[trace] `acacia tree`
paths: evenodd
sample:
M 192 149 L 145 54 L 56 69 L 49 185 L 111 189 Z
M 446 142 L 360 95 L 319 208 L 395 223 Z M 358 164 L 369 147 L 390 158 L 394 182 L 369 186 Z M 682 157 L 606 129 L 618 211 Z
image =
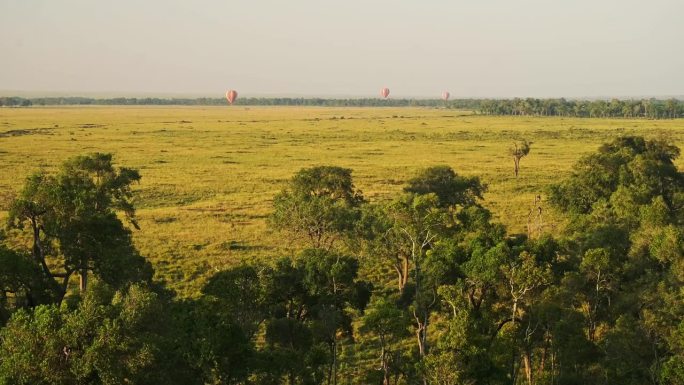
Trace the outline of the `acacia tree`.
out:
M 245 333 L 249 339 L 253 339 L 266 317 L 268 300 L 265 296 L 264 282 L 257 266 L 242 265 L 214 274 L 202 289 L 202 293 L 208 297 L 215 300 L 216 305 L 224 309 Z
M 684 315 L 681 287 L 684 283 L 682 268 L 684 233 L 681 229 L 684 222 L 684 173 L 678 170 L 674 161 L 679 155 L 679 148 L 662 140 L 648 140 L 641 137 L 626 136 L 602 145 L 597 152 L 583 158 L 576 164 L 570 177 L 550 188 L 550 200 L 558 210 L 570 217 L 566 233 L 573 242 L 580 273 L 576 287 L 587 289 L 578 290 L 580 300 L 585 303 L 589 337 L 606 353 L 600 364 L 603 374 L 613 381 L 624 383 L 644 382 L 659 372 L 666 377 L 675 373 L 661 363 L 676 361 L 672 346 L 672 333 Z
M 358 261 L 352 257 L 335 254 L 318 249 L 309 249 L 302 253 L 299 260 L 304 270 L 303 282 L 309 293 L 316 300 L 311 309 L 314 325 L 315 335 L 327 344 L 329 348 L 331 361 L 328 372 L 327 383 L 332 385 L 337 384 L 338 356 L 338 339 L 345 337 L 351 337 L 353 333 L 351 310 L 363 311 L 368 303 L 372 286 L 367 282 L 358 280 Z
M 55 301 L 54 291 L 55 287 L 53 278 L 44 279 L 41 268 L 34 263 L 29 256 L 19 253 L 0 244 L 0 326 L 4 325 L 14 311 L 23 308 L 31 308 L 43 304 L 51 303 Z
M 130 231 L 116 214 L 120 211 L 133 226 L 137 227 L 132 197 L 131 185 L 141 179 L 137 170 L 113 167 L 111 154 L 94 153 L 90 155 L 78 156 L 66 161 L 56 175 L 37 173 L 28 178 L 24 188 L 11 205 L 9 219 L 9 225 L 22 230 L 27 223 L 31 230 L 33 260 L 40 266 L 45 277 L 60 279 L 61 292 L 59 298 L 65 295 L 69 281 L 73 274 L 78 274 L 80 278 L 79 288 L 83 292 L 87 289 L 89 271 L 95 273 L 100 279 L 113 285 L 119 285 L 131 281 L 151 279 L 151 267 L 137 252 L 133 245 Z M 49 265 L 56 261 L 59 271 L 54 271 Z
M 512 147 L 510 147 L 508 151 L 510 156 L 513 158 L 514 164 L 514 172 L 516 177 L 519 175 L 520 161 L 522 158 L 528 155 L 530 151 L 530 147 L 532 143 L 525 140 L 521 140 L 523 141 L 514 142 Z
M 164 361 L 156 375 L 155 384 L 162 383 L 200 385 L 207 384 L 234 384 L 243 383 L 249 374 L 256 369 L 254 344 L 244 332 L 234 317 L 233 309 L 224 305 L 211 296 L 205 296 L 201 298 L 172 301 L 170 308 L 170 329 L 159 347 L 159 354 Z
M 392 221 L 394 231 L 396 231 L 402 242 L 406 244 L 413 267 L 414 298 L 412 308 L 412 312 L 420 357 L 427 355 L 428 347 L 428 334 L 430 309 L 436 303 L 436 296 L 424 287 L 425 276 L 422 270 L 424 261 L 428 251 L 435 243 L 446 224 L 447 217 L 445 211 L 439 208 L 439 202 L 436 194 L 418 195 L 411 193 L 406 193 L 393 202 L 388 208 L 388 214 Z
M 439 165 L 426 168 L 418 172 L 416 176 L 408 180 L 407 185 L 403 190 L 405 192 L 423 195 L 433 193 L 437 196 L 441 207 L 454 209 L 458 207 L 466 207 L 478 205 L 487 189 L 486 185 L 482 184 L 478 177 L 467 177 L 459 175 L 448 165 Z
M 482 184 L 478 177 L 466 177 L 458 175 L 449 165 L 438 165 L 421 170 L 409 180 L 403 190 L 407 195 L 424 196 L 430 194 L 435 196 L 434 207 L 435 211 L 441 211 L 444 216 L 444 227 L 451 227 L 452 230 L 459 231 L 468 226 L 472 219 L 468 212 L 477 207 L 483 210 L 479 205 L 487 186 Z M 412 264 L 412 256 L 411 243 L 405 241 L 406 233 L 396 226 L 397 222 L 398 207 L 390 205 L 378 205 L 368 204 L 363 207 L 361 219 L 357 224 L 355 231 L 356 239 L 361 241 L 361 247 L 368 255 L 378 257 L 384 261 L 388 261 L 397 274 L 397 285 L 402 293 L 408 282 Z
M 322 382 L 324 377 L 324 366 L 327 362 L 325 354 L 326 350 L 314 341 L 311 329 L 312 306 L 315 301 L 308 292 L 303 283 L 304 270 L 290 258 L 280 258 L 264 271 L 262 277 L 266 303 L 265 330 L 264 337 L 265 345 L 260 352 L 262 370 L 258 373 L 260 383 L 287 383 L 291 385 L 298 383 L 308 383 L 317 384 Z
M 388 212 L 386 205 L 370 203 L 363 206 L 360 219 L 356 225 L 352 239 L 356 241 L 355 247 L 363 254 L 379 261 L 383 264 L 389 264 L 397 276 L 397 289 L 402 294 L 408 282 L 411 267 L 410 252 L 410 245 L 402 240 L 404 235 L 394 227 L 394 223 Z
M 519 315 L 521 306 L 530 299 L 537 289 L 549 283 L 550 279 L 550 272 L 548 266 L 541 265 L 536 261 L 536 257 L 524 250 L 517 258 L 502 267 L 503 273 L 506 279 L 510 297 L 511 315 L 510 319 L 514 329 L 514 331 L 521 319 Z M 530 340 L 533 332 L 531 325 L 532 323 L 528 314 L 528 325 L 526 329 L 523 333 L 524 348 L 522 354 L 525 373 L 528 385 L 532 385 L 532 356 Z M 517 371 L 515 364 L 517 360 L 517 354 L 514 353 L 511 363 L 511 377 L 514 384 Z
M 611 266 L 611 262 L 610 253 L 605 249 L 589 249 L 583 254 L 579 269 L 581 276 L 582 287 L 578 288 L 576 295 L 582 303 L 582 308 L 587 322 L 588 336 L 589 340 L 593 342 L 596 341 L 596 332 L 602 320 L 606 316 L 605 311 L 610 302 L 612 287 L 613 274 L 618 268 L 618 266 Z
M 397 273 L 399 290 L 412 317 L 419 356 L 422 362 L 429 353 L 428 339 L 431 313 L 438 304 L 437 289 L 445 279 L 451 278 L 456 270 L 451 239 L 459 234 L 479 227 L 482 218 L 489 218 L 479 204 L 486 187 L 475 177 L 461 177 L 448 166 L 436 166 L 422 170 L 408 182 L 403 194 L 386 206 L 370 206 L 364 212 L 358 227 L 368 247 L 365 251 L 390 262 L 392 267 Z
M 404 311 L 396 306 L 397 305 L 387 298 L 380 298 L 372 303 L 372 305 L 365 313 L 363 317 L 360 332 L 367 336 L 376 336 L 380 347 L 380 366 L 383 378 L 382 385 L 389 385 L 394 365 L 397 358 L 397 352 L 392 349 L 392 344 L 398 342 L 400 338 L 408 335 L 409 320 Z
M 262 275 L 267 310 L 265 326 L 265 347 L 260 353 L 263 361 L 271 363 L 261 374 L 260 382 L 266 383 L 319 384 L 325 381 L 331 385 L 337 383 L 338 351 L 339 339 L 352 336 L 352 309 L 363 311 L 370 296 L 371 289 L 368 283 L 358 280 L 358 261 L 354 258 L 337 254 L 320 249 L 306 249 L 295 262 L 289 258 L 282 258 Z
M 72 310 L 54 305 L 41 305 L 30 311 L 21 310 L 14 314 L 7 326 L 0 331 L 0 349 L 3 359 L 0 363 L 0 382 L 15 384 L 98 384 L 111 385 L 125 383 L 151 384 L 157 381 L 159 373 L 154 371 L 158 362 L 160 328 L 156 321 L 161 320 L 162 308 L 158 295 L 140 285 L 133 285 L 125 290 L 115 292 L 105 285 L 94 285 L 84 296 L 83 300 Z
M 353 224 L 359 218 L 359 207 L 363 201 L 362 193 L 353 186 L 350 169 L 332 166 L 320 166 L 301 170 L 295 174 L 286 187 L 274 197 L 274 210 L 270 217 L 270 224 L 277 229 L 286 231 L 296 238 L 303 239 L 311 248 L 320 248 L 331 249 L 333 244 L 353 228 Z

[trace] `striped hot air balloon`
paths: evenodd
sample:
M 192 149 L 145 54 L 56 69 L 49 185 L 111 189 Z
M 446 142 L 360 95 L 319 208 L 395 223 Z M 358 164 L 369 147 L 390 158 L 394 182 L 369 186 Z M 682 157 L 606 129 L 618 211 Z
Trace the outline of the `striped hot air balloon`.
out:
M 389 88 L 385 87 L 383 87 L 380 92 L 380 94 L 383 98 L 387 98 L 388 97 L 390 92 Z
M 444 91 L 442 94 L 442 99 L 447 102 L 450 97 L 450 93 L 448 91 Z

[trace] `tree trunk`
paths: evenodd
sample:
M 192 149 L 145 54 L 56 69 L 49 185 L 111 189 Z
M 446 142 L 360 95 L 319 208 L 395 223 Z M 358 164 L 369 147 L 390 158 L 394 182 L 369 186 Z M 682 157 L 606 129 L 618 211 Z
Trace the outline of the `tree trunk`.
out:
M 327 384 L 330 385 L 335 385 L 336 375 L 335 369 L 336 365 L 336 343 L 333 341 L 330 346 L 330 353 L 331 351 L 332 360 L 329 368 L 328 375 Z
M 422 302 L 423 300 L 421 290 L 421 275 L 420 264 L 416 258 L 414 258 L 414 271 L 415 275 L 414 279 L 415 283 L 415 304 L 416 308 L 414 311 L 414 316 L 416 323 L 416 334 L 418 342 L 420 357 L 424 357 L 427 353 L 427 327 L 428 321 L 427 319 L 428 315 L 427 306 Z
M 532 378 L 533 380 L 532 373 L 532 361 L 531 352 L 527 349 L 526 349 L 523 355 L 523 360 L 525 373 L 528 385 L 533 385 Z
M 515 385 L 516 379 L 517 370 L 516 366 L 516 362 L 518 358 L 517 350 L 514 341 L 513 348 L 511 360 L 511 385 Z M 517 300 L 515 297 L 512 308 L 512 315 L 511 319 L 513 324 L 514 332 L 515 333 L 516 320 L 517 306 Z
M 420 321 L 420 317 L 414 313 L 414 317 L 416 320 L 416 336 L 419 349 L 419 353 L 420 357 L 424 357 L 426 355 L 425 346 L 424 329 L 425 325 Z
M 389 369 L 387 359 L 387 354 L 385 346 L 384 334 L 380 336 L 381 348 L 381 365 L 383 372 L 383 385 L 389 385 L 390 378 L 389 375 Z
M 333 385 L 337 385 L 337 346 L 336 342 L 337 341 L 333 342 Z
M 79 287 L 80 292 L 83 293 L 86 291 L 87 287 L 87 276 L 88 270 L 87 272 L 87 267 L 83 266 L 82 266 L 80 270 L 80 274 Z
M 40 230 L 35 220 L 31 219 L 31 224 L 33 232 L 33 256 L 36 261 L 40 262 L 44 259 L 43 257 L 42 248 L 40 242 Z
M 402 271 L 402 285 L 401 283 L 402 290 L 406 285 L 408 280 L 409 270 L 409 258 L 404 256 L 403 260 Z
M 33 232 L 33 244 L 32 253 L 35 260 L 40 264 L 43 272 L 47 278 L 52 277 L 52 273 L 47 265 L 40 240 L 40 227 L 39 227 L 36 219 L 31 218 L 31 224 Z
M 518 177 L 519 171 L 519 163 L 520 159 L 516 157 L 514 157 L 514 172 L 516 177 Z
M 517 372 L 518 368 L 516 366 L 516 362 L 518 358 L 517 351 L 517 350 L 514 344 L 513 348 L 511 360 L 511 371 L 510 375 L 511 379 L 511 385 L 515 385 L 516 383 Z
M 543 349 L 541 354 L 539 367 L 537 372 L 537 376 L 538 378 L 542 376 L 544 372 L 546 362 L 546 358 L 548 350 L 549 341 L 548 340 L 548 334 L 546 334 L 544 340 L 544 344 Z
M 70 278 L 73 273 L 73 270 L 67 270 L 62 278 L 61 295 L 62 298 L 66 295 Z
M 395 264 L 394 267 L 395 270 L 397 274 L 397 276 L 398 282 L 397 280 L 398 288 L 400 293 L 403 292 L 403 279 L 401 266 L 399 266 Z
M 426 309 L 424 313 L 424 324 L 422 336 L 423 340 L 423 349 L 425 354 L 427 354 L 429 350 L 429 347 L 427 339 L 428 335 L 429 319 L 428 310 Z

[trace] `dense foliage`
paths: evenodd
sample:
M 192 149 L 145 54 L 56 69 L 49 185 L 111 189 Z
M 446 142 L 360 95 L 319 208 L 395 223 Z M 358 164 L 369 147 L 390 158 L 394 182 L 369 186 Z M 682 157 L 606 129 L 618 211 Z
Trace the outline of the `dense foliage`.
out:
M 113 167 L 111 155 L 95 154 L 69 159 L 56 174 L 40 173 L 30 176 L 12 207 L 8 228 L 0 241 L 0 384 L 463 384 L 684 384 L 684 175 L 674 164 L 680 149 L 665 141 L 621 136 L 580 160 L 569 177 L 549 187 L 548 198 L 568 223 L 559 235 L 509 236 L 503 226 L 494 222 L 482 199 L 486 188 L 477 177 L 462 177 L 449 166 L 428 167 L 408 181 L 402 193 L 387 202 L 368 202 L 354 186 L 351 169 L 329 166 L 301 169 L 274 199 L 270 225 L 290 235 L 300 252 L 264 263 L 244 264 L 213 274 L 196 298 L 179 298 L 151 277 L 151 268 L 135 250 L 128 227 L 136 227 L 130 185 L 141 178 L 135 170 Z
M 508 115 L 541 116 L 584 117 L 604 118 L 609 117 L 636 118 L 663 119 L 672 119 L 684 116 L 684 102 L 675 98 L 664 100 L 651 99 L 631 100 L 621 100 L 617 99 L 607 100 L 583 100 L 516 98 L 517 99 L 483 100 L 479 103 L 479 112 L 486 115 Z

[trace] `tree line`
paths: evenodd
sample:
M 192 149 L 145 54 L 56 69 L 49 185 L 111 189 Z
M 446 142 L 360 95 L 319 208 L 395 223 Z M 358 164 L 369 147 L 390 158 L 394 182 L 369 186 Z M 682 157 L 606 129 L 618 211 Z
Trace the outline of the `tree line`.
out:
M 424 107 L 466 109 L 472 110 L 484 115 L 554 116 L 568 117 L 672 119 L 684 117 L 684 101 L 672 98 L 664 100 L 655 99 L 625 100 L 614 99 L 610 100 L 582 100 L 519 98 L 511 99 L 457 99 L 446 101 L 438 99 L 396 99 L 362 98 L 339 99 L 325 98 L 252 98 L 238 98 L 233 104 L 241 106 L 314 106 L 337 107 Z M 68 105 L 168 105 L 222 106 L 227 103 L 224 98 L 123 98 L 53 97 L 30 98 L 12 97 L 0 97 L 0 106 L 16 107 Z
M 55 175 L 42 172 L 30 176 L 12 204 L 0 251 L 0 383 L 7 384 L 455 384 L 683 384 L 684 374 L 684 175 L 674 164 L 680 150 L 667 141 L 622 136 L 577 161 L 570 175 L 547 188 L 544 200 L 568 222 L 560 234 L 551 237 L 541 227 L 513 235 L 493 219 L 482 198 L 488 187 L 476 176 L 461 176 L 446 164 L 420 170 L 393 199 L 383 202 L 368 201 L 353 182 L 352 170 L 331 165 L 300 169 L 274 198 L 268 224 L 298 246 L 298 253 L 240 265 L 212 274 L 196 297 L 180 298 L 153 277 L 152 266 L 136 251 L 130 236 L 137 225 L 130 186 L 141 178 L 136 170 L 114 166 L 111 154 L 91 154 L 67 160 Z
M 478 107 L 479 112 L 486 115 L 550 116 L 573 117 L 612 118 L 631 118 L 670 119 L 681 118 L 684 114 L 684 101 L 672 98 L 665 100 L 650 99 L 632 100 L 625 100 L 613 99 L 609 101 L 605 100 L 579 100 L 553 99 L 515 98 L 517 99 L 487 100 L 482 100 Z
M 355 98 L 315 98 L 293 97 L 242 97 L 235 100 L 233 104 L 240 106 L 313 106 L 336 107 L 443 107 L 469 109 L 476 109 L 480 102 L 475 99 L 457 99 L 446 102 L 440 99 L 405 99 Z M 90 105 L 179 105 L 202 106 L 226 106 L 226 98 L 135 98 L 131 97 L 103 98 L 75 97 L 46 97 L 32 98 L 10 97 L 0 97 L 0 106 L 17 107 L 21 106 Z

